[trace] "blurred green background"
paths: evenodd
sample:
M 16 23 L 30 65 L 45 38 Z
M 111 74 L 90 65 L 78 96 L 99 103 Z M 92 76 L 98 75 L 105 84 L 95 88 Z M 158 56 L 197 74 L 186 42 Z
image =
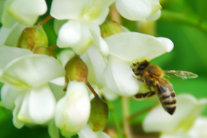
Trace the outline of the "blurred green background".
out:
M 161 0 L 162 10 L 162 15 L 160 19 L 155 23 L 155 28 L 156 36 L 160 36 L 170 38 L 174 43 L 174 49 L 171 53 L 167 53 L 153 60 L 152 62 L 167 70 L 184 70 L 196 73 L 200 76 L 195 79 L 184 80 L 174 79 L 169 79 L 172 84 L 177 95 L 184 93 L 188 93 L 193 95 L 198 98 L 207 98 L 207 16 L 207 0 Z M 14 127 L 12 123 L 12 112 L 0 107 L 0 138 L 10 138 L 18 136 L 18 138 L 28 137 L 31 138 L 45 138 L 49 137 L 48 135 L 47 128 L 42 127 L 24 128 L 19 130 Z M 110 102 L 110 108 L 111 112 L 109 116 L 108 126 L 114 125 L 114 118 L 121 124 L 122 118 L 121 108 L 121 104 L 120 99 Z M 130 102 L 130 110 L 131 114 L 151 106 L 158 103 L 158 101 L 149 99 L 140 101 L 132 100 Z M 51 21 L 44 26 L 48 34 L 49 39 L 51 45 L 55 44 L 56 36 L 52 27 L 53 21 Z M 137 22 L 129 22 L 123 21 L 124 25 L 128 27 L 132 31 L 136 31 L 141 29 L 137 27 Z M 135 124 L 140 123 L 143 119 L 145 114 L 144 114 L 132 120 L 132 123 Z M 203 114 L 203 115 L 207 115 L 207 108 Z M 50 5 L 51 1 L 47 0 L 48 4 Z

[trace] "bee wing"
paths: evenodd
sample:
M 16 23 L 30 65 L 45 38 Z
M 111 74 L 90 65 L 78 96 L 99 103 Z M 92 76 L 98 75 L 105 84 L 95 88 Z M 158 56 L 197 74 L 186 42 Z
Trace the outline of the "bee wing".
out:
M 180 78 L 184 80 L 185 79 L 189 79 L 196 78 L 199 76 L 196 74 L 191 72 L 179 70 L 166 70 L 164 71 L 167 77 L 169 73 L 169 75 L 171 75 L 176 76 L 174 77 Z

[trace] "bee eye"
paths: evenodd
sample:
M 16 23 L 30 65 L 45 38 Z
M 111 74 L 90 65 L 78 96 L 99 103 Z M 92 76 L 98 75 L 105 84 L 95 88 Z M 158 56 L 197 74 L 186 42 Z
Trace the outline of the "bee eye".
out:
M 143 64 L 139 66 L 138 69 L 139 70 L 143 70 L 145 67 Z
M 143 70 L 150 64 L 148 62 L 144 62 L 140 64 L 138 68 L 138 70 Z

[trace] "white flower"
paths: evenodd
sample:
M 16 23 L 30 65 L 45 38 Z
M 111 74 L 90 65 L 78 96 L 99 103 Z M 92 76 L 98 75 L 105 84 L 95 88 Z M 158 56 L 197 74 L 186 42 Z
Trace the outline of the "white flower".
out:
M 102 39 L 100 35 L 100 30 L 98 26 L 99 25 L 103 22 L 108 14 L 109 9 L 109 5 L 114 1 L 108 0 L 84 0 L 86 1 L 79 0 L 73 1 L 75 0 L 53 0 L 51 10 L 51 15 L 57 19 L 61 20 L 65 19 L 70 20 L 67 22 L 60 28 L 58 36 L 57 45 L 60 47 L 72 47 L 74 51 L 78 54 L 81 54 L 85 52 L 92 43 L 94 41 L 98 42 L 100 47 L 103 52 L 106 52 L 105 44 Z
M 155 20 L 159 18 L 161 14 L 160 8 L 161 10 L 161 4 L 160 6 L 159 0 L 125 0 L 116 0 L 116 7 L 117 9 L 124 18 L 131 20 L 137 20 L 141 21 L 148 20 Z
M 203 130 L 198 131 L 198 128 L 204 123 L 200 123 L 200 118 L 198 118 L 207 103 L 207 99 L 196 100 L 193 96 L 185 94 L 184 94 L 182 95 L 177 96 L 177 108 L 175 112 L 172 116 L 165 112 L 161 106 L 162 105 L 160 105 L 152 110 L 146 117 L 143 124 L 143 127 L 146 132 L 161 132 L 161 137 L 164 138 L 176 137 L 178 138 L 182 137 L 203 138 L 198 136 L 206 133 L 199 133 Z M 201 119 L 205 121 L 207 120 L 205 119 Z M 195 137 L 195 135 L 197 136 L 199 137 Z
M 1 21 L 5 27 L 9 27 L 13 25 L 16 21 L 22 24 L 30 26 L 34 24 L 40 15 L 43 15 L 47 10 L 47 6 L 45 0 L 7 0 L 4 4 L 4 8 Z
M 55 105 L 56 101 L 54 96 L 49 86 L 49 81 L 50 81 L 56 78 L 64 75 L 64 71 L 62 67 L 57 60 L 52 57 L 47 56 L 43 55 L 33 55 L 30 51 L 22 49 L 16 48 L 4 47 L 0 47 L 2 53 L 0 59 L 1 59 L 0 63 L 0 79 L 4 84 L 2 91 L 2 102 L 4 106 L 10 109 L 14 108 L 13 115 L 14 115 L 13 120 L 15 126 L 19 128 L 23 126 L 24 123 L 41 124 L 47 123 L 54 115 Z
M 81 57 L 87 65 L 89 69 L 89 78 L 90 82 L 97 84 L 101 88 L 103 93 L 109 97 L 109 99 L 113 99 L 113 97 L 117 97 L 115 95 L 127 96 L 131 96 L 138 92 L 139 86 L 137 81 L 134 76 L 134 74 L 130 66 L 134 61 L 150 60 L 167 52 L 169 52 L 173 49 L 173 45 L 172 41 L 166 38 L 158 37 L 157 38 L 152 36 L 134 32 L 125 32 L 117 34 L 107 37 L 105 40 L 109 46 L 109 55 L 107 59 L 100 54 L 99 51 L 92 47 Z
M 67 137 L 71 136 L 77 133 L 86 126 L 87 122 L 89 118 L 90 112 L 90 100 L 87 88 L 84 82 L 81 82 L 73 81 L 68 84 L 67 91 L 64 97 L 59 100 L 56 107 L 55 116 L 55 123 L 58 128 L 60 128 L 62 134 Z
M 207 131 L 206 133 L 207 125 L 207 118 L 205 117 L 198 117 L 195 122 L 192 128 L 188 131 L 184 133 L 179 132 L 168 134 L 163 134 L 162 133 L 161 138 L 203 138 L 207 137 Z

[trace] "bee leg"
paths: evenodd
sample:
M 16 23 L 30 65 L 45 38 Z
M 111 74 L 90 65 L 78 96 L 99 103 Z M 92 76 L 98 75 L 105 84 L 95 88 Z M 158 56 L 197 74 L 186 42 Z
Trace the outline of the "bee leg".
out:
M 135 95 L 135 98 L 143 98 L 150 97 L 154 95 L 155 95 L 155 91 L 148 91 L 150 92 L 143 93 L 139 93 Z
M 144 80 L 140 78 L 135 76 L 135 79 L 142 82 L 146 82 Z

